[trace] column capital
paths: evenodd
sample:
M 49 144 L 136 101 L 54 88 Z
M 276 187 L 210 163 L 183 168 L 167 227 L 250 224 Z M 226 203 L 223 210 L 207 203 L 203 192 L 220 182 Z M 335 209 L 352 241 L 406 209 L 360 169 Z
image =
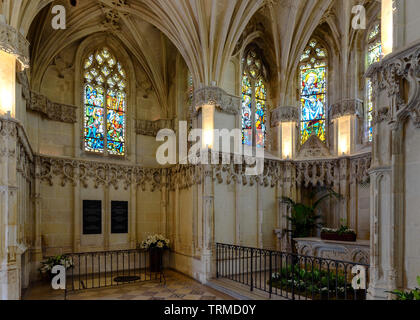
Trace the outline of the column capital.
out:
M 272 127 L 276 127 L 279 123 L 286 122 L 299 122 L 299 108 L 294 106 L 279 106 L 271 112 L 271 125 Z
M 17 30 L 6 23 L 0 22 L 0 50 L 4 51 L 13 55 L 16 56 L 18 63 L 19 61 L 20 69 L 22 70 L 29 67 L 29 43 L 23 35 Z
M 227 93 L 222 89 L 218 87 L 212 86 L 208 86 L 196 90 L 194 93 L 194 100 L 192 114 L 193 116 L 197 116 L 199 110 L 207 105 L 215 106 L 219 111 L 229 114 L 235 115 L 239 114 L 240 108 L 241 98 L 237 96 L 231 95 Z
M 353 98 L 355 99 L 343 99 L 331 105 L 329 109 L 329 116 L 330 120 L 334 120 L 344 116 L 353 115 L 355 115 L 361 118 L 363 118 L 363 101 L 359 99 Z

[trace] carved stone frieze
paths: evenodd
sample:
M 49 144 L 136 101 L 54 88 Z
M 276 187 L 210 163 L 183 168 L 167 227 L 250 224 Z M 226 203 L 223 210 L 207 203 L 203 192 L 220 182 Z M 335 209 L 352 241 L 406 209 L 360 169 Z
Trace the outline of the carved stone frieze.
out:
M 156 137 L 158 132 L 163 129 L 169 129 L 174 130 L 174 120 L 168 119 L 162 119 L 160 120 L 155 121 L 141 120 L 136 120 L 136 133 L 142 135 Z
M 30 94 L 30 100 L 27 100 L 27 108 L 33 111 L 41 113 L 45 117 L 50 120 L 62 122 L 67 123 L 77 123 L 77 107 L 75 106 L 57 103 L 51 101 L 46 97 L 40 94 L 36 93 L 32 91 Z
M 284 107 L 279 107 L 272 111 L 271 114 L 271 126 L 274 127 L 283 122 L 298 122 L 299 120 L 299 110 L 297 107 L 289 106 L 282 106 Z
M 193 110 L 191 110 L 194 116 L 196 116 L 198 112 L 203 106 L 208 105 L 213 105 L 219 110 L 226 113 L 235 115 L 239 113 L 240 109 L 240 104 L 241 100 L 240 97 L 234 96 L 227 93 L 222 89 L 218 87 L 206 87 L 199 89 L 194 92 L 194 101 L 193 106 L 195 106 Z
M 29 67 L 29 43 L 22 34 L 12 27 L 0 21 L 0 50 L 7 52 L 16 56 L 22 70 Z
M 329 119 L 332 120 L 348 115 L 355 115 L 361 118 L 363 117 L 363 101 L 362 101 L 358 99 L 344 99 L 330 106 L 329 113 Z

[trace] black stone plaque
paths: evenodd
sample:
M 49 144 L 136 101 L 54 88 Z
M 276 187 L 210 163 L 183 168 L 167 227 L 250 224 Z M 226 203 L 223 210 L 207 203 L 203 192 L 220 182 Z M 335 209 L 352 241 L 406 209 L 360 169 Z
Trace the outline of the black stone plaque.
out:
M 116 201 L 112 201 L 111 206 L 111 233 L 114 234 L 124 234 L 128 233 L 128 202 Z
M 83 235 L 93 235 L 102 234 L 102 218 L 101 201 L 83 200 Z

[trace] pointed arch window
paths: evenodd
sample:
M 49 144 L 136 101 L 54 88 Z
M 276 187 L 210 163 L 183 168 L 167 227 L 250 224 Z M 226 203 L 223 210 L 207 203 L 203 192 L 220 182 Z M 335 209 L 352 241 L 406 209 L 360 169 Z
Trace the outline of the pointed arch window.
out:
M 370 28 L 368 33 L 367 40 L 366 65 L 366 69 L 372 64 L 380 61 L 382 56 L 382 48 L 381 37 L 380 22 L 378 22 Z M 372 142 L 373 136 L 373 96 L 372 83 L 370 79 L 366 79 L 366 112 L 368 135 L 368 141 Z
M 301 131 L 301 144 L 304 144 L 312 134 L 316 134 L 323 143 L 326 139 L 326 124 L 327 76 L 327 51 L 315 40 L 311 40 L 301 56 L 299 67 L 299 84 L 300 90 L 301 112 L 300 133 Z
M 267 89 L 265 84 L 266 72 L 262 59 L 256 48 L 251 48 L 244 57 L 243 62 L 242 89 L 242 139 L 244 145 L 260 147 L 264 148 L 266 136 Z
M 84 90 L 83 94 L 84 108 L 84 151 L 98 154 L 122 156 L 126 155 L 126 115 L 127 101 L 126 88 L 127 86 L 125 70 L 108 48 L 105 47 L 90 54 L 86 59 L 83 66 L 84 72 Z

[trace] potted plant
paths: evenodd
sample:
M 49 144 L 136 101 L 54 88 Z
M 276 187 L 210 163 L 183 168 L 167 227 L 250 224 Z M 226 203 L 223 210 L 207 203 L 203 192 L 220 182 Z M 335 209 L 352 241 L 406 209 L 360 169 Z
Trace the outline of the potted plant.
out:
M 410 300 L 415 300 L 420 301 L 420 289 L 418 288 L 415 289 L 407 292 L 403 291 L 397 290 L 390 292 L 388 292 L 396 296 L 397 300 L 403 301 Z M 420 287 L 420 276 L 417 277 L 417 282 Z
M 139 249 L 144 249 L 149 251 L 150 263 L 150 272 L 162 272 L 162 263 L 163 251 L 169 248 L 170 240 L 166 238 L 162 235 L 155 234 L 150 236 L 139 245 Z
M 73 267 L 73 263 L 71 259 L 64 255 L 60 255 L 56 256 L 47 258 L 47 260 L 43 262 L 41 262 L 41 266 L 39 269 L 39 273 L 40 271 L 42 278 L 48 277 L 49 280 L 53 277 L 52 272 L 53 267 L 58 265 L 63 266 L 68 270 L 69 269 Z
M 285 232 L 291 233 L 292 241 L 296 238 L 302 238 L 311 237 L 316 229 L 322 227 L 322 224 L 318 222 L 322 216 L 317 214 L 318 208 L 326 199 L 333 197 L 341 199 L 341 195 L 328 188 L 319 188 L 310 194 L 309 199 L 311 204 L 307 205 L 302 203 L 298 203 L 287 197 L 282 197 L 282 202 L 288 205 L 291 209 L 291 216 L 286 216 L 286 219 L 290 222 L 291 228 L 290 230 L 285 230 Z M 316 201 L 313 201 L 319 193 L 327 193 L 323 195 Z M 295 251 L 294 245 L 292 247 Z
M 342 224 L 339 229 L 323 228 L 321 231 L 321 239 L 324 240 L 338 241 L 355 242 L 357 239 L 357 235 L 355 231 L 351 229 L 347 226 L 343 224 Z

